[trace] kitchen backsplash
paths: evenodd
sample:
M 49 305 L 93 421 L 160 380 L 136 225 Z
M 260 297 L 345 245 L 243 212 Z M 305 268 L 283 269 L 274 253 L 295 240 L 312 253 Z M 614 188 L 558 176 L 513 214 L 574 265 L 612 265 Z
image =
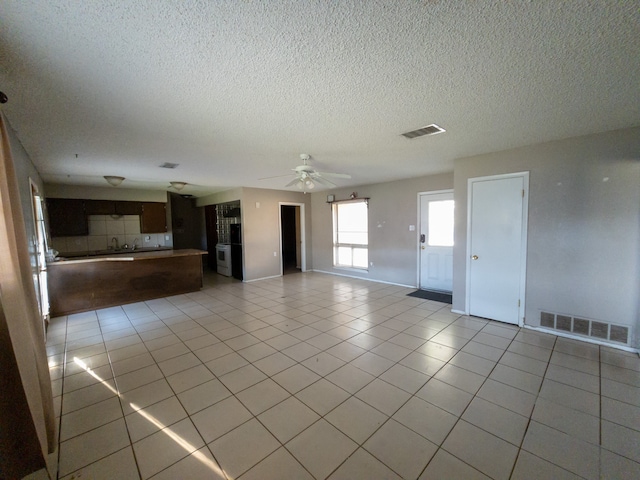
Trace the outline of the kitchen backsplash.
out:
M 109 215 L 89 215 L 89 236 L 57 237 L 52 238 L 50 247 L 62 253 L 79 252 L 111 249 L 114 243 L 113 238 L 117 239 L 118 248 L 126 244 L 131 247 L 135 241 L 139 247 L 173 246 L 171 232 L 153 233 L 140 234 L 140 215 L 125 215 L 114 218 Z

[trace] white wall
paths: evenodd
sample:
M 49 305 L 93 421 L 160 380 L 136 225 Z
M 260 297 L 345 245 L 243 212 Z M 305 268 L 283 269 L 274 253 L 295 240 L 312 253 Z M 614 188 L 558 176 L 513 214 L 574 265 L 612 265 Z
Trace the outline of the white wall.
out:
M 312 201 L 313 269 L 317 270 L 404 285 L 417 286 L 418 258 L 418 193 L 453 188 L 453 173 L 448 173 L 377 184 L 339 189 L 311 194 Z M 348 199 L 353 190 L 357 192 L 359 198 L 369 197 L 369 262 L 373 262 L 368 271 L 354 269 L 334 268 L 333 263 L 333 233 L 331 206 L 326 203 L 327 194 L 334 194 L 337 200 Z M 409 231 L 409 225 L 416 225 L 416 231 Z
M 453 308 L 464 311 L 466 294 L 467 184 L 468 178 L 530 170 L 530 183 L 525 323 L 536 326 L 540 324 L 540 310 L 635 327 L 636 340 L 633 345 L 638 346 L 638 330 L 640 275 L 640 127 L 575 138 L 457 160 L 455 164 L 455 227 Z

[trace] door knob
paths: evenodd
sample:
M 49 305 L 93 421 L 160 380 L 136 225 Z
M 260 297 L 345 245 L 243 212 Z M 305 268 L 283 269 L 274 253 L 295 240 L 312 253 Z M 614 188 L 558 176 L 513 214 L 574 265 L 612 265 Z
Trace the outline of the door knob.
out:
M 477 260 L 479 257 L 477 255 L 473 255 L 472 258 L 473 260 Z

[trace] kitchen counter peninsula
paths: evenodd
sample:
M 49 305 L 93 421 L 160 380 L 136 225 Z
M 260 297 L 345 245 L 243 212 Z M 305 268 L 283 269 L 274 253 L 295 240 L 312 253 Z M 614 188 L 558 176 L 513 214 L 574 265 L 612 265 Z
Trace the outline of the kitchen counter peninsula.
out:
M 47 273 L 51 313 L 52 317 L 64 315 L 197 291 L 202 288 L 202 256 L 206 251 L 194 249 L 183 249 L 119 253 L 64 259 L 48 263 Z

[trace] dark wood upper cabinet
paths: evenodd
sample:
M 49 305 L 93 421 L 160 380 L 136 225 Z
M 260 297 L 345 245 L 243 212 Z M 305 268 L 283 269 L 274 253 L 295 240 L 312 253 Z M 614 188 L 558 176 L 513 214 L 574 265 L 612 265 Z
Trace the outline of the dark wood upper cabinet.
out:
M 134 201 L 93 200 L 85 200 L 85 210 L 87 215 L 142 215 L 142 203 Z
M 88 235 L 88 223 L 85 208 L 85 201 L 80 199 L 70 199 L 48 198 L 46 201 L 49 218 L 49 224 L 50 234 L 52 237 L 75 236 L 84 236 Z
M 115 206 L 115 202 L 110 200 L 85 200 L 85 211 L 86 215 L 110 215 L 116 213 Z
M 166 203 L 150 202 L 68 199 L 48 198 L 46 203 L 49 217 L 49 228 L 51 237 L 74 236 L 85 236 L 89 234 L 88 221 L 88 215 L 140 215 L 141 233 L 158 233 L 167 231 L 166 212 Z
M 154 233 L 165 232 L 167 231 L 166 212 L 166 203 L 146 202 L 142 202 L 141 227 L 141 233 Z
M 115 213 L 121 215 L 142 215 L 142 203 L 134 201 L 115 201 Z

